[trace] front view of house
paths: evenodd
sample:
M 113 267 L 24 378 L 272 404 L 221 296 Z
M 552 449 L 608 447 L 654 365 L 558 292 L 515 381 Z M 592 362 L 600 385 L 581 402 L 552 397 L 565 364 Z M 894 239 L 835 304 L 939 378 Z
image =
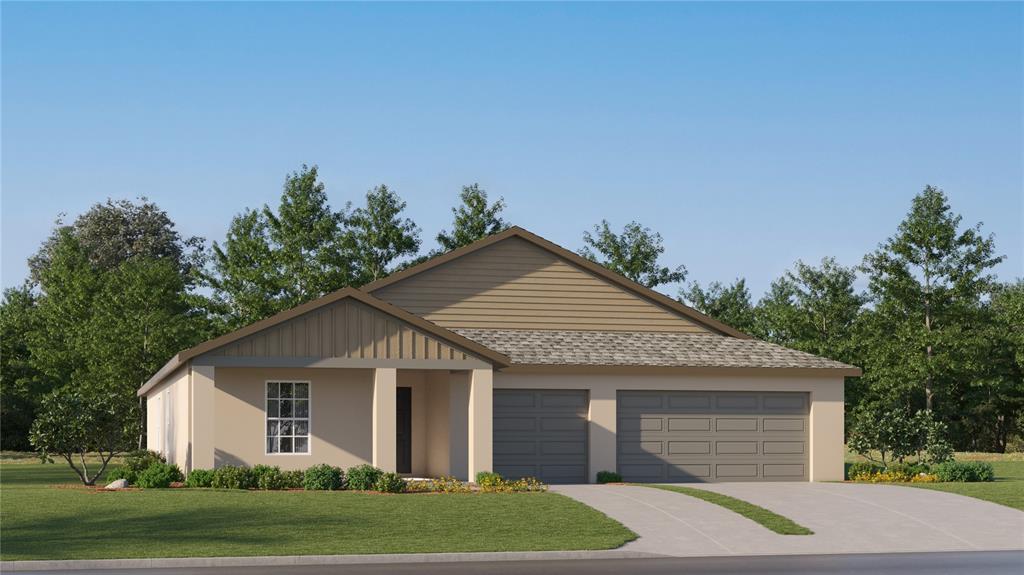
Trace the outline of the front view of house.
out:
M 137 392 L 147 400 L 147 445 L 186 470 L 230 465 L 271 464 L 290 470 L 323 463 L 344 467 L 365 463 L 417 477 L 451 475 L 464 480 L 489 469 L 508 477 L 533 476 L 550 483 L 592 483 L 598 471 L 617 470 L 627 482 L 826 481 L 843 479 L 844 376 L 860 375 L 858 368 L 754 339 L 520 228 L 513 228 L 362 287 L 343 289 L 177 354 Z

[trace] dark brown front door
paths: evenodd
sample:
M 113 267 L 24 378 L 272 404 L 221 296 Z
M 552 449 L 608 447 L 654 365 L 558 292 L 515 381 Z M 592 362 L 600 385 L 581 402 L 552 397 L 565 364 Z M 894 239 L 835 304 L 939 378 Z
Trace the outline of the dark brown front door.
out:
M 411 429 L 411 387 L 397 387 L 396 417 L 397 423 L 396 429 L 397 457 L 397 473 L 411 473 L 411 458 L 412 452 Z

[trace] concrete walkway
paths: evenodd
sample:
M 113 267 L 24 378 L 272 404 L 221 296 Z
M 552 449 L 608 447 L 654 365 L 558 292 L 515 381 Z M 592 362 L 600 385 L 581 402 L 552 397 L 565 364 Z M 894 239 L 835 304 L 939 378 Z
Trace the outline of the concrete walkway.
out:
M 552 486 L 552 491 L 570 496 L 613 517 L 641 536 L 622 550 L 678 556 L 931 552 L 938 551 L 1024 550 L 1024 513 L 1007 507 L 967 497 L 922 489 L 886 485 L 823 483 L 734 483 L 688 485 L 743 499 L 787 517 L 816 532 L 810 536 L 780 535 L 722 507 L 685 495 L 647 487 L 615 485 L 580 485 Z

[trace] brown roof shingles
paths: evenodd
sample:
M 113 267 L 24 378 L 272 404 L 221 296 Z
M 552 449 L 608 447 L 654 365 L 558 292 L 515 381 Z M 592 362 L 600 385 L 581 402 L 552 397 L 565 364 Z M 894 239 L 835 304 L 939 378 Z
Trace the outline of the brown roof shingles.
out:
M 662 332 L 624 332 L 455 328 L 456 333 L 508 356 L 514 365 L 591 366 L 638 366 L 716 368 L 785 368 L 839 370 L 852 371 L 857 368 L 840 362 L 755 339 L 742 339 L 717 335 Z

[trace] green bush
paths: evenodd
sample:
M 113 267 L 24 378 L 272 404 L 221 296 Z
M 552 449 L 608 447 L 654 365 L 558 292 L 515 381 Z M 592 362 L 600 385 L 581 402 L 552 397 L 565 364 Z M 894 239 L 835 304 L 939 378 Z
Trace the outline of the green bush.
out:
M 169 488 L 172 482 L 179 482 L 183 480 L 183 475 L 177 465 L 158 462 L 154 462 L 147 468 L 138 475 L 136 486 L 143 488 Z
M 401 478 L 397 473 L 387 472 L 380 475 L 375 484 L 375 490 L 386 493 L 401 493 L 406 491 L 407 485 L 404 479 Z
M 257 488 L 263 490 L 279 490 L 285 488 L 285 480 L 282 471 L 278 466 L 257 465 L 252 468 L 252 472 L 255 478 Z
M 344 474 L 340 468 L 331 466 L 327 464 L 320 464 L 308 468 L 305 472 L 303 486 L 305 490 L 338 490 L 343 488 L 344 484 Z
M 305 474 L 303 470 L 287 470 L 282 472 L 283 486 L 284 489 L 302 489 L 304 486 L 304 480 Z
M 195 488 L 208 488 L 212 486 L 215 471 L 204 469 L 193 469 L 188 475 L 185 481 L 186 487 Z
M 256 478 L 251 469 L 243 466 L 229 466 L 221 466 L 215 470 L 212 482 L 212 487 L 226 489 L 252 489 L 256 487 Z
M 987 462 L 977 461 L 948 461 L 938 465 L 936 469 L 936 474 L 939 480 L 943 482 L 983 482 L 994 481 L 995 477 L 993 468 L 991 464 Z
M 853 462 L 847 469 L 847 479 L 851 480 L 855 480 L 859 477 L 872 475 L 882 471 L 883 467 L 870 462 Z
M 931 467 L 925 463 L 918 462 L 916 463 L 894 463 L 889 465 L 886 469 L 890 473 L 909 476 L 911 477 L 930 473 Z
M 132 486 L 137 480 L 137 474 L 124 467 L 117 467 L 108 472 L 107 473 L 104 482 L 109 483 L 121 479 L 125 479 Z
M 153 463 L 166 463 L 165 458 L 157 452 L 145 450 L 135 450 L 125 455 L 122 466 L 107 474 L 106 481 L 110 482 L 119 479 L 125 479 L 130 485 L 137 485 L 139 476 L 144 471 L 150 467 Z
M 596 477 L 597 483 L 601 484 L 612 483 L 620 483 L 623 481 L 622 477 L 619 473 L 611 471 L 599 471 Z
M 486 471 L 482 471 L 477 473 L 475 478 L 477 485 L 483 488 L 497 487 L 504 483 L 504 481 L 501 475 L 495 472 Z
M 347 479 L 349 489 L 356 490 L 374 490 L 377 481 L 383 472 L 383 471 L 368 464 L 363 464 L 349 469 L 345 475 Z

